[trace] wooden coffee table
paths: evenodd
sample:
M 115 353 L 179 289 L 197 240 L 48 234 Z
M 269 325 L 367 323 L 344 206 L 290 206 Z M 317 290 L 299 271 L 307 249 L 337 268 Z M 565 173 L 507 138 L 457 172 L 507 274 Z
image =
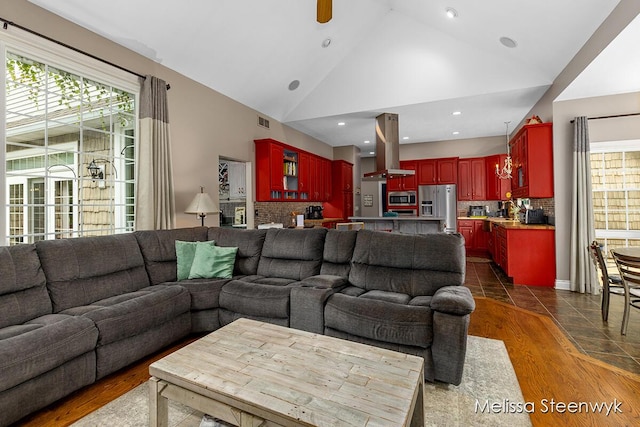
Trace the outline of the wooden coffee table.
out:
M 423 359 L 419 357 L 247 319 L 239 319 L 150 365 L 150 426 L 166 426 L 168 417 L 168 399 L 177 401 L 202 412 L 239 426 L 336 426 L 424 426 L 423 389 Z

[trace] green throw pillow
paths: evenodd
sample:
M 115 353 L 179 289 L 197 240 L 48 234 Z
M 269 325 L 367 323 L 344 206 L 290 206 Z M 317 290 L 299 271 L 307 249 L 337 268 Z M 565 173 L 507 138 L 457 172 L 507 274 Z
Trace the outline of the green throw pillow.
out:
M 232 278 L 236 255 L 238 250 L 238 247 L 225 247 L 202 245 L 197 245 L 195 253 L 188 279 L 203 278 Z
M 188 279 L 193 262 L 196 250 L 196 248 L 199 244 L 203 245 L 214 246 L 216 241 L 197 242 L 176 240 L 175 244 L 177 267 L 177 281 Z

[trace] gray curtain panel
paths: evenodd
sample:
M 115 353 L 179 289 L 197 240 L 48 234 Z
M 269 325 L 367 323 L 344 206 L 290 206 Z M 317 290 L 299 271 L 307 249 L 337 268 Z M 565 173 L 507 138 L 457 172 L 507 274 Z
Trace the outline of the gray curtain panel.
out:
M 588 125 L 587 117 L 576 117 L 574 121 L 574 135 L 572 203 L 571 252 L 571 290 L 582 293 L 589 293 L 596 295 L 600 293 L 600 288 L 595 269 L 588 247 L 595 238 L 590 160 L 590 151 Z
M 137 153 L 136 230 L 147 230 L 170 229 L 175 228 L 175 206 L 168 111 L 166 82 L 153 76 L 147 76 L 144 81 L 140 96 L 140 118 L 139 126 L 140 132 Z

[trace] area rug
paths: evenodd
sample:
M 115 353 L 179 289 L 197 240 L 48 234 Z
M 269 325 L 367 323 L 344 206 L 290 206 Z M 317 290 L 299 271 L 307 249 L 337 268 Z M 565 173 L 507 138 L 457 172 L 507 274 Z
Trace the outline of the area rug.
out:
M 469 336 L 462 383 L 458 386 L 425 383 L 425 426 L 531 426 L 528 413 L 509 410 L 510 405 L 524 402 L 514 370 L 503 342 L 498 340 Z M 74 427 L 116 426 L 145 427 L 149 425 L 148 416 L 148 386 L 146 382 L 73 424 Z M 198 427 L 204 415 L 182 405 L 169 402 L 169 427 Z

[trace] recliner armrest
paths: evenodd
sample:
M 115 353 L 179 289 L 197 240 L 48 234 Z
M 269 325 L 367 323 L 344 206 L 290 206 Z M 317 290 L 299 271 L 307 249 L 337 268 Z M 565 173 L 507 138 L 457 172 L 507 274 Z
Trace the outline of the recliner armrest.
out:
M 306 278 L 299 282 L 300 285 L 304 287 L 324 288 L 329 289 L 337 289 L 342 287 L 348 284 L 347 279 L 340 276 L 328 275 L 317 275 Z
M 431 308 L 436 311 L 451 314 L 463 316 L 469 314 L 475 310 L 475 302 L 469 289 L 463 286 L 446 286 L 437 290 L 431 301 Z

